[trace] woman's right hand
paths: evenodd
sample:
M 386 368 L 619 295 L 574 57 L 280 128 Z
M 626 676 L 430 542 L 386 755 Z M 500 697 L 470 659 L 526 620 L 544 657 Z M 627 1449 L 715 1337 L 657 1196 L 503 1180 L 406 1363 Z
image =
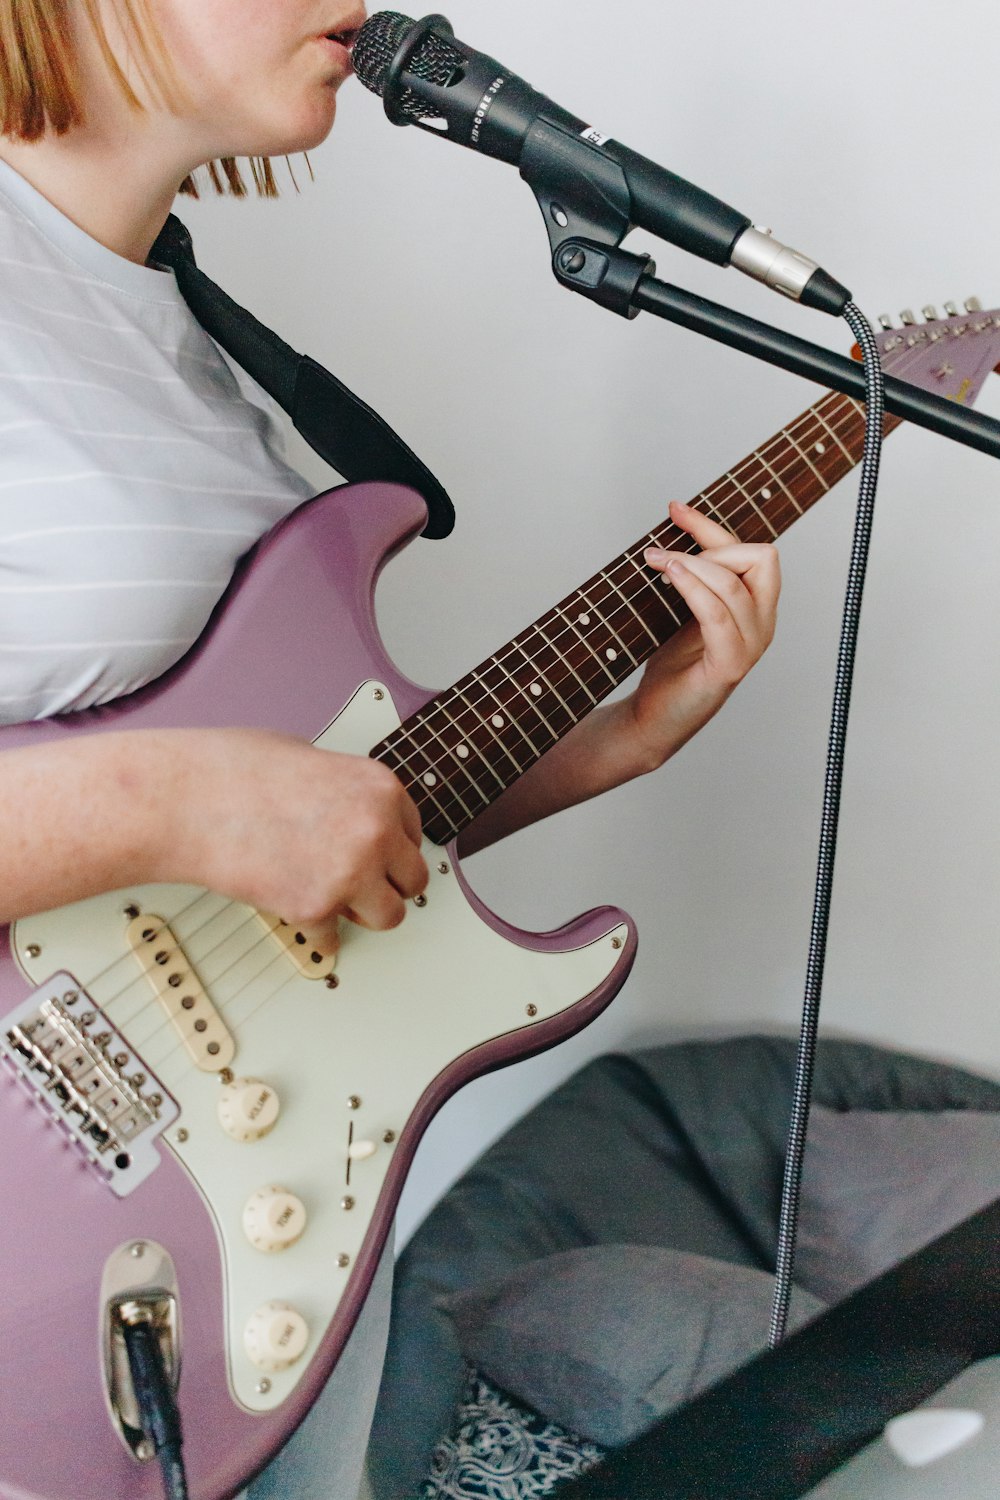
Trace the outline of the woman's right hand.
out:
M 311 944 L 325 954 L 337 952 L 339 916 L 371 929 L 384 930 L 400 924 L 408 901 L 425 890 L 429 871 L 420 851 L 421 827 L 418 809 L 394 773 L 372 759 L 317 749 L 305 741 L 269 731 L 229 729 L 174 732 L 180 753 L 173 762 L 173 829 L 159 851 L 157 880 L 194 882 L 278 916 L 293 926 L 308 929 Z

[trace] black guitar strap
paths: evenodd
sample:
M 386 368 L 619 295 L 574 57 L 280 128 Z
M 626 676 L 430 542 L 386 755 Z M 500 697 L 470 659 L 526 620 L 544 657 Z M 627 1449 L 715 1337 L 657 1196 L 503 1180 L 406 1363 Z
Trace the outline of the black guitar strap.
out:
M 348 481 L 383 480 L 404 483 L 417 490 L 427 502 L 429 515 L 423 535 L 434 539 L 446 537 L 454 527 L 454 509 L 450 498 L 435 476 L 380 416 L 316 361 L 295 351 L 238 304 L 196 266 L 191 236 L 181 221 L 171 213 L 150 252 L 150 259 L 173 269 L 181 292 L 198 322 L 289 415 L 299 433 L 320 456 Z

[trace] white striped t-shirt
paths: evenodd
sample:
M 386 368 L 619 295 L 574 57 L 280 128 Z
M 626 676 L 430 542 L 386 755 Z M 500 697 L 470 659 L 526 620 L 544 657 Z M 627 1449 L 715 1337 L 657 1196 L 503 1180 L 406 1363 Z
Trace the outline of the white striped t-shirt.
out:
M 171 272 L 136 265 L 95 241 L 0 159 L 0 722 L 19 722 L 107 702 L 152 680 L 176 662 L 196 640 L 229 581 L 237 560 L 266 531 L 315 491 L 286 461 L 279 408 L 219 347 L 193 318 Z

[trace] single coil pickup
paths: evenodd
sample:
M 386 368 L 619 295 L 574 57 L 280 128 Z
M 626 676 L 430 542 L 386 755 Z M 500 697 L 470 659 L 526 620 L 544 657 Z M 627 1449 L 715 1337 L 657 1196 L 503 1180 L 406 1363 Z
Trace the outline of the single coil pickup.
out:
M 314 980 L 324 980 L 332 975 L 336 966 L 336 955 L 324 955 L 315 947 L 308 928 L 295 928 L 276 915 L 258 911 L 256 915 L 303 977 Z
M 117 1196 L 126 1196 L 154 1170 L 160 1159 L 152 1143 L 181 1113 L 176 1103 L 151 1074 L 125 1038 L 68 974 L 60 974 L 6 1016 L 0 1035 L 0 1052 L 33 1098 L 55 1118 Z
M 233 1060 L 236 1050 L 235 1041 L 169 925 L 161 917 L 143 912 L 131 920 L 127 928 L 127 938 L 137 960 L 190 1056 L 201 1071 L 217 1072 Z

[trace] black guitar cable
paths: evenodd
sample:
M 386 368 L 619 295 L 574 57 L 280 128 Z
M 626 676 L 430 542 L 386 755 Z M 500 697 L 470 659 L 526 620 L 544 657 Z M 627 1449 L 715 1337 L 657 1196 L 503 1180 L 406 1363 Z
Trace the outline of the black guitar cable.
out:
M 188 1500 L 188 1491 L 182 1456 L 182 1438 L 181 1423 L 172 1381 L 167 1370 L 160 1341 L 148 1310 L 138 1305 L 122 1318 L 122 1330 L 144 1435 L 152 1443 L 162 1471 L 166 1500 Z
M 883 371 L 874 332 L 858 307 L 849 301 L 843 313 L 861 349 L 866 383 L 866 426 L 857 511 L 838 656 L 828 750 L 813 911 L 803 1007 L 786 1152 L 778 1234 L 775 1286 L 768 1345 L 774 1349 L 784 1337 L 791 1293 L 803 1162 L 807 1134 L 829 921 L 849 710 L 862 602 L 880 463 L 885 411 Z

